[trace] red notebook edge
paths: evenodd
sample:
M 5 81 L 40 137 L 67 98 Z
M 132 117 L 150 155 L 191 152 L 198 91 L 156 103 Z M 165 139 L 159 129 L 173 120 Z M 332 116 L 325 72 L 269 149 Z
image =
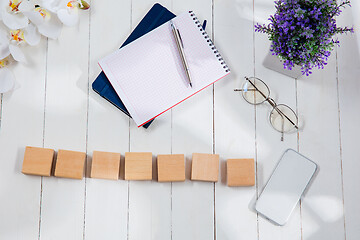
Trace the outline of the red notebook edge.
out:
M 183 102 L 196 94 L 208 87 L 214 84 L 218 81 L 230 74 L 232 72 L 230 72 L 216 80 L 210 84 L 209 84 L 196 92 L 189 96 L 185 98 L 179 102 L 175 104 L 169 108 L 165 110 L 159 114 L 148 120 L 140 125 L 138 125 L 138 129 L 139 128 L 145 124 L 161 115 L 169 110 Z

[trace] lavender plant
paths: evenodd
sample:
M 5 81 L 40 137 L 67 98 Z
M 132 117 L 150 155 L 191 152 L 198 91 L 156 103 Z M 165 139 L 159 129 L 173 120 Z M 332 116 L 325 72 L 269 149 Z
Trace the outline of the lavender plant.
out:
M 255 32 L 266 33 L 272 42 L 270 49 L 273 55 L 279 56 L 283 61 L 284 68 L 291 70 L 296 65 L 301 65 L 302 73 L 308 75 L 312 73 L 311 69 L 316 68 L 323 69 L 335 45 L 339 45 L 339 41 L 334 36 L 338 34 L 353 32 L 353 28 L 343 27 L 337 27 L 335 18 L 341 14 L 341 9 L 347 5 L 350 6 L 350 1 L 344 1 L 338 4 L 335 0 L 275 0 L 276 13 L 269 18 L 270 24 L 255 24 Z

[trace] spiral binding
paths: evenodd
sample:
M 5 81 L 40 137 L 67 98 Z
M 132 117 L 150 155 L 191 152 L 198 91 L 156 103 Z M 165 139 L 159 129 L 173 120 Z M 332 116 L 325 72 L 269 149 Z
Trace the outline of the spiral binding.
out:
M 202 33 L 202 34 L 211 48 L 211 49 L 214 53 L 218 60 L 219 60 L 225 71 L 226 72 L 230 72 L 230 70 L 229 68 L 220 54 L 213 43 L 209 36 L 206 32 L 207 31 L 203 30 L 199 20 L 198 19 L 193 12 L 194 11 L 189 11 L 191 17 L 193 17 L 194 22 Z

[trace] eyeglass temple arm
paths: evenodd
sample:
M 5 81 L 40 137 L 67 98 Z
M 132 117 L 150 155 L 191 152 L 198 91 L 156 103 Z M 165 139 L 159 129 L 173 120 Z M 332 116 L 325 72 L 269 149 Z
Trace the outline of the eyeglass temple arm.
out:
M 284 141 L 284 119 L 282 116 L 281 120 L 282 118 L 282 126 L 281 137 L 281 141 Z
M 276 109 L 277 112 L 278 110 L 278 113 L 282 115 L 292 124 L 293 124 L 296 129 L 298 129 L 297 125 L 285 114 L 278 108 L 277 108 L 276 104 L 273 103 L 275 102 L 270 101 L 268 97 L 261 91 L 251 82 L 249 78 L 245 77 L 250 83 L 266 100 L 272 107 Z
M 248 90 L 240 89 L 234 89 L 234 91 L 256 91 L 256 89 L 246 89 Z

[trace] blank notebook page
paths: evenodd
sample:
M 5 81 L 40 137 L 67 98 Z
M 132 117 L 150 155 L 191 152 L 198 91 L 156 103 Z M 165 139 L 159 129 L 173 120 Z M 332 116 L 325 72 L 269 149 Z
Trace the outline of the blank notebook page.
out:
M 192 12 L 186 12 L 173 19 L 174 24 L 179 30 L 183 43 L 185 55 L 188 63 L 192 80 L 192 89 L 189 85 L 169 22 L 162 25 L 154 30 L 104 58 L 99 61 L 101 67 L 137 125 L 140 126 L 154 118 L 228 74 L 230 71 L 212 43 L 207 34 L 203 31 L 197 19 Z

